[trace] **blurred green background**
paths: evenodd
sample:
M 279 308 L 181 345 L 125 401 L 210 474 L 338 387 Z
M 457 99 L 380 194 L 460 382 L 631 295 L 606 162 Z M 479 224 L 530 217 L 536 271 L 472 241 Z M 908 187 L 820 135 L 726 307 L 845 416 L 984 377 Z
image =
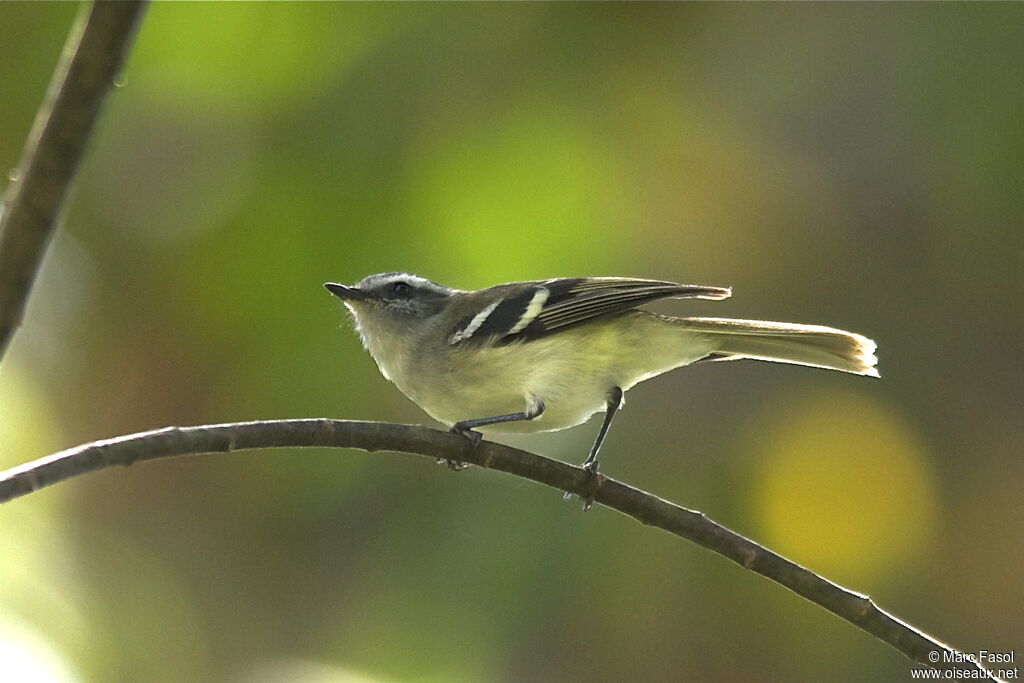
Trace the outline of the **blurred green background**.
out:
M 811 5 L 599 4 L 227 4 L 154 4 L 146 17 L 121 85 L 105 110 L 63 225 L 40 274 L 27 318 L 0 370 L 0 465 L 8 467 L 84 441 L 167 425 L 318 416 L 429 423 L 429 419 L 381 377 L 323 282 L 404 269 L 462 289 L 549 276 L 630 275 L 735 287 L 729 302 L 667 302 L 656 309 L 677 314 L 760 318 L 835 325 L 874 337 L 880 346 L 882 380 L 762 363 L 705 364 L 665 375 L 635 388 L 606 445 L 606 473 L 695 509 L 874 599 L 904 619 L 965 651 L 1022 649 L 1024 628 L 1022 275 L 1024 187 L 1024 7 L 1018 4 Z M 497 473 L 471 470 L 457 476 L 421 457 L 341 451 L 266 451 L 158 462 L 95 474 L 33 494 L 0 508 L 0 650 L 7 669 L 53 681 L 448 681 L 909 680 L 910 661 L 853 627 L 720 557 L 598 507 L 586 515 L 556 492 Z M 2 3 L 0 7 L 0 168 L 13 168 L 76 10 L 73 4 Z M 591 425 L 509 442 L 562 460 L 581 461 L 597 428 Z

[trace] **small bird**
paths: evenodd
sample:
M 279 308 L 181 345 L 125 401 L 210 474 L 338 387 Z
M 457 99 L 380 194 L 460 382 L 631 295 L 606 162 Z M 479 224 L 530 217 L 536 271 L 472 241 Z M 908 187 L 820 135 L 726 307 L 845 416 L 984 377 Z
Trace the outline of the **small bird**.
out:
M 559 430 L 576 426 L 603 410 L 605 418 L 583 467 L 593 473 L 598 471 L 598 453 L 626 391 L 642 381 L 695 362 L 755 359 L 797 364 L 877 377 L 875 342 L 861 335 L 825 326 L 737 319 L 666 316 L 638 309 L 642 305 L 662 298 L 726 299 L 732 289 L 652 280 L 614 277 L 561 278 L 509 283 L 474 291 L 455 290 L 410 273 L 393 272 L 370 275 L 351 286 L 326 282 L 325 288 L 345 302 L 363 342 L 382 374 L 430 416 L 477 444 L 485 433 L 528 433 Z

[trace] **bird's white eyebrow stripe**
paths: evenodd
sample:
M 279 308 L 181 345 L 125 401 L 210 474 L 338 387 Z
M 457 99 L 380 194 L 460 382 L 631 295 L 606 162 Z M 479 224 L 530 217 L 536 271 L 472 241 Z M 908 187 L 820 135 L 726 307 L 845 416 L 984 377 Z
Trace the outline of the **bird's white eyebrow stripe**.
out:
M 456 344 L 470 338 L 485 321 L 501 302 L 501 299 L 492 303 L 483 309 L 460 331 L 456 331 L 449 339 L 449 344 Z
M 513 327 L 508 330 L 509 335 L 518 333 L 532 322 L 542 310 L 549 296 L 550 291 L 543 287 L 537 289 L 520 318 Z

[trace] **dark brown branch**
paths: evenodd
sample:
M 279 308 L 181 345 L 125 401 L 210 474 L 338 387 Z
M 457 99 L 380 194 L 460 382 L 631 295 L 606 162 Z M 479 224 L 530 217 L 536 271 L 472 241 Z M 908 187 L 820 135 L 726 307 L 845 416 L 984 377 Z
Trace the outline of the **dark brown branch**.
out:
M 277 447 L 343 447 L 374 451 L 386 450 L 461 461 L 519 476 L 585 497 L 590 496 L 598 503 L 714 551 L 782 585 L 894 647 L 915 662 L 945 670 L 964 670 L 985 671 L 972 661 L 959 661 L 958 652 L 882 610 L 868 597 L 843 588 L 695 512 L 602 475 L 592 478 L 579 468 L 538 455 L 486 441 L 474 449 L 464 437 L 419 426 L 323 419 L 306 419 L 167 428 L 85 444 L 27 464 L 0 474 L 0 503 L 82 474 L 118 465 L 125 466 L 141 461 L 189 454 L 224 453 L 245 449 Z
M 20 325 L 32 285 L 103 102 L 122 66 L 145 3 L 132 0 L 120 2 L 100 1 L 84 9 L 72 29 L 45 99 L 38 112 L 17 171 L 13 172 L 0 217 L 0 359 L 6 350 L 16 328 Z

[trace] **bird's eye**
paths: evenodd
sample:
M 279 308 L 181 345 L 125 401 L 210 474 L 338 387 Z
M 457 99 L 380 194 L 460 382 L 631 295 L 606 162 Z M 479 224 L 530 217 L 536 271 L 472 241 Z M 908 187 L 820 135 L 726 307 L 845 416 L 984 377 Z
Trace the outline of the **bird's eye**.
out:
M 409 294 L 411 288 L 409 284 L 403 281 L 399 281 L 391 284 L 390 287 L 391 293 L 398 296 L 404 296 Z

